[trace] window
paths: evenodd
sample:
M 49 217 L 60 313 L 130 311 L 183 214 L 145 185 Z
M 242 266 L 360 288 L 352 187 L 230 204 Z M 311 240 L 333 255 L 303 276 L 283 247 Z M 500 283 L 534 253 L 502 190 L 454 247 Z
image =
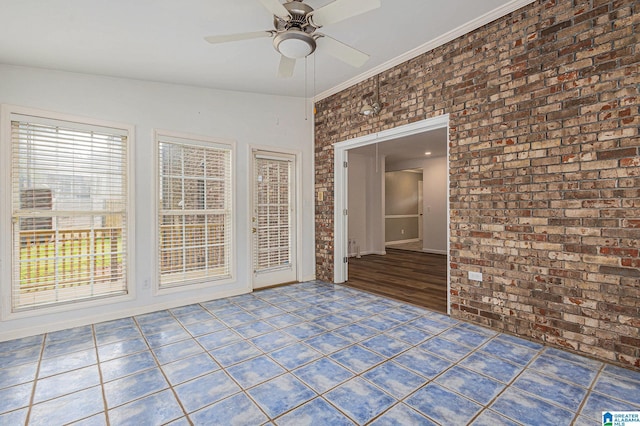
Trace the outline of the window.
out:
M 12 248 L 11 311 L 16 312 L 59 304 L 127 294 L 128 262 L 129 245 L 128 236 L 128 164 L 129 128 L 117 128 L 73 120 L 69 121 L 33 115 L 9 113 L 11 152 L 11 219 Z
M 232 148 L 229 144 L 157 133 L 159 182 L 158 227 L 159 285 L 161 289 L 214 280 L 231 278 L 232 219 L 232 175 L 231 170 Z

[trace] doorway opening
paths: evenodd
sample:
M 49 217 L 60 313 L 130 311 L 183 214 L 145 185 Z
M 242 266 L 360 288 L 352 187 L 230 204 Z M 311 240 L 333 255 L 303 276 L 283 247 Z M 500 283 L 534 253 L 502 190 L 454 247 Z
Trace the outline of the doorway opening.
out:
M 448 173 L 448 116 L 444 115 L 361 138 L 345 141 L 335 145 L 335 283 L 345 282 L 363 289 L 423 305 L 431 309 L 449 313 L 449 293 L 448 254 L 449 250 Z

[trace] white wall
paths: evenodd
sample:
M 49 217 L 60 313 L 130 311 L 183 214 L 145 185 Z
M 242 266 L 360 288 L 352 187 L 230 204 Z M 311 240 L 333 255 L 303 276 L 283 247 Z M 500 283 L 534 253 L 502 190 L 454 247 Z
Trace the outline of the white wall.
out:
M 422 173 L 418 173 L 411 171 L 387 171 L 385 174 L 385 240 L 386 244 L 402 241 L 411 240 L 417 240 L 419 237 L 419 209 L 418 204 L 419 200 L 418 187 L 418 182 L 422 180 Z M 405 217 L 410 214 L 412 217 Z
M 385 186 L 386 190 L 385 205 L 385 211 L 386 215 L 399 215 L 418 214 L 418 181 L 423 179 L 421 174 L 409 171 L 387 171 L 385 174 Z
M 348 240 L 356 243 L 348 247 L 350 257 L 357 255 L 355 245 L 357 245 L 361 254 L 366 254 L 370 249 L 367 214 L 367 202 L 368 194 L 366 190 L 368 183 L 368 178 L 369 158 L 366 156 L 349 153 L 348 162 Z
M 380 164 L 376 172 L 375 157 L 368 155 L 349 152 L 348 157 L 348 238 L 356 241 L 362 255 L 371 254 L 385 254 L 384 235 L 384 200 L 383 196 L 384 168 L 384 157 L 379 158 Z M 354 251 L 348 255 L 355 255 Z
M 385 207 L 384 203 L 385 197 L 385 157 L 381 155 L 378 159 L 378 164 L 377 169 L 375 157 L 371 157 L 370 162 L 367 191 L 369 195 L 367 204 L 370 241 L 370 253 L 383 255 L 386 254 L 385 245 Z
M 431 159 L 424 160 L 423 169 L 423 251 L 442 254 L 447 254 L 447 229 L 448 225 L 447 216 L 447 195 L 448 191 L 447 184 L 447 157 L 440 157 Z
M 427 252 L 443 254 L 447 254 L 447 202 L 447 157 L 435 157 L 437 158 L 417 159 L 395 163 L 391 165 L 387 165 L 387 170 L 401 170 L 423 168 L 423 250 Z
M 135 150 L 133 156 L 135 163 L 135 273 L 130 284 L 135 287 L 135 300 L 107 304 L 97 309 L 75 309 L 71 305 L 63 312 L 0 322 L 0 341 L 27 335 L 126 316 L 250 291 L 251 269 L 246 253 L 250 251 L 249 218 L 249 145 L 297 150 L 301 153 L 302 187 L 301 245 L 303 258 L 299 259 L 299 277 L 305 281 L 315 277 L 313 195 L 313 164 L 312 119 L 305 120 L 305 103 L 303 99 L 221 91 L 192 87 L 0 65 L 0 103 L 15 105 L 135 125 Z M 234 161 L 236 184 L 236 268 L 234 282 L 198 291 L 193 290 L 162 296 L 153 296 L 152 287 L 142 288 L 145 280 L 155 283 L 156 275 L 152 267 L 154 250 L 152 246 L 154 209 L 153 181 L 153 129 L 160 129 L 235 140 L 237 149 Z M 5 276 L 3 268 L 10 268 L 10 255 L 1 252 L 0 277 Z M 0 185 L 6 188 L 9 183 L 2 181 Z M 0 221 L 8 221 L 3 215 Z M 3 234 L 0 239 L 10 238 Z

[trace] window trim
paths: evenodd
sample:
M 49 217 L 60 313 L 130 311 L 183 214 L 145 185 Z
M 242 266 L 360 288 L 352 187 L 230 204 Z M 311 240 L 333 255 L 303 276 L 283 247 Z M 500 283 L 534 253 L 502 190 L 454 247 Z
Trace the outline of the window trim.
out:
M 153 266 L 155 273 L 152 274 L 153 284 L 153 296 L 159 296 L 216 287 L 231 283 L 236 282 L 237 248 L 236 174 L 236 141 L 231 139 L 219 138 L 161 129 L 154 129 L 153 134 L 154 153 L 153 158 L 153 185 L 154 213 L 152 242 L 154 247 Z M 160 186 L 159 151 L 159 141 L 161 137 L 183 140 L 188 143 L 198 144 L 207 147 L 220 147 L 229 148 L 231 155 L 230 163 L 231 169 L 231 229 L 230 233 L 231 239 L 231 248 L 229 254 L 229 276 L 221 279 L 212 279 L 208 277 L 197 278 L 186 280 L 184 284 L 165 287 L 160 287 L 160 266 L 159 225 L 160 200 L 159 191 Z
M 13 320 L 84 309 L 130 301 L 136 299 L 135 274 L 135 186 L 134 159 L 132 154 L 135 150 L 135 129 L 134 125 L 68 114 L 8 104 L 1 104 L 0 110 L 0 235 L 12 235 L 12 191 L 11 168 L 12 159 L 11 122 L 14 116 L 27 116 L 117 129 L 127 134 L 126 154 L 127 158 L 126 170 L 127 176 L 127 223 L 126 236 L 128 245 L 127 249 L 126 294 L 101 297 L 86 300 L 62 302 L 53 305 L 32 307 L 13 312 L 12 303 L 13 270 L 14 262 L 12 254 L 12 238 L 5 238 L 0 241 L 0 321 Z

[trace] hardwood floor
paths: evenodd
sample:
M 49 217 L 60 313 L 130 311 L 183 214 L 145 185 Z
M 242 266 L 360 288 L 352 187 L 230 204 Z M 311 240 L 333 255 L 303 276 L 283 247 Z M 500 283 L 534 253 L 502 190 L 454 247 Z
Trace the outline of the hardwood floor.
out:
M 360 289 L 417 305 L 441 312 L 446 312 L 447 290 L 447 278 L 446 255 L 441 255 L 387 248 L 387 255 L 366 255 L 359 259 L 355 258 L 349 258 L 348 280 L 345 284 Z

